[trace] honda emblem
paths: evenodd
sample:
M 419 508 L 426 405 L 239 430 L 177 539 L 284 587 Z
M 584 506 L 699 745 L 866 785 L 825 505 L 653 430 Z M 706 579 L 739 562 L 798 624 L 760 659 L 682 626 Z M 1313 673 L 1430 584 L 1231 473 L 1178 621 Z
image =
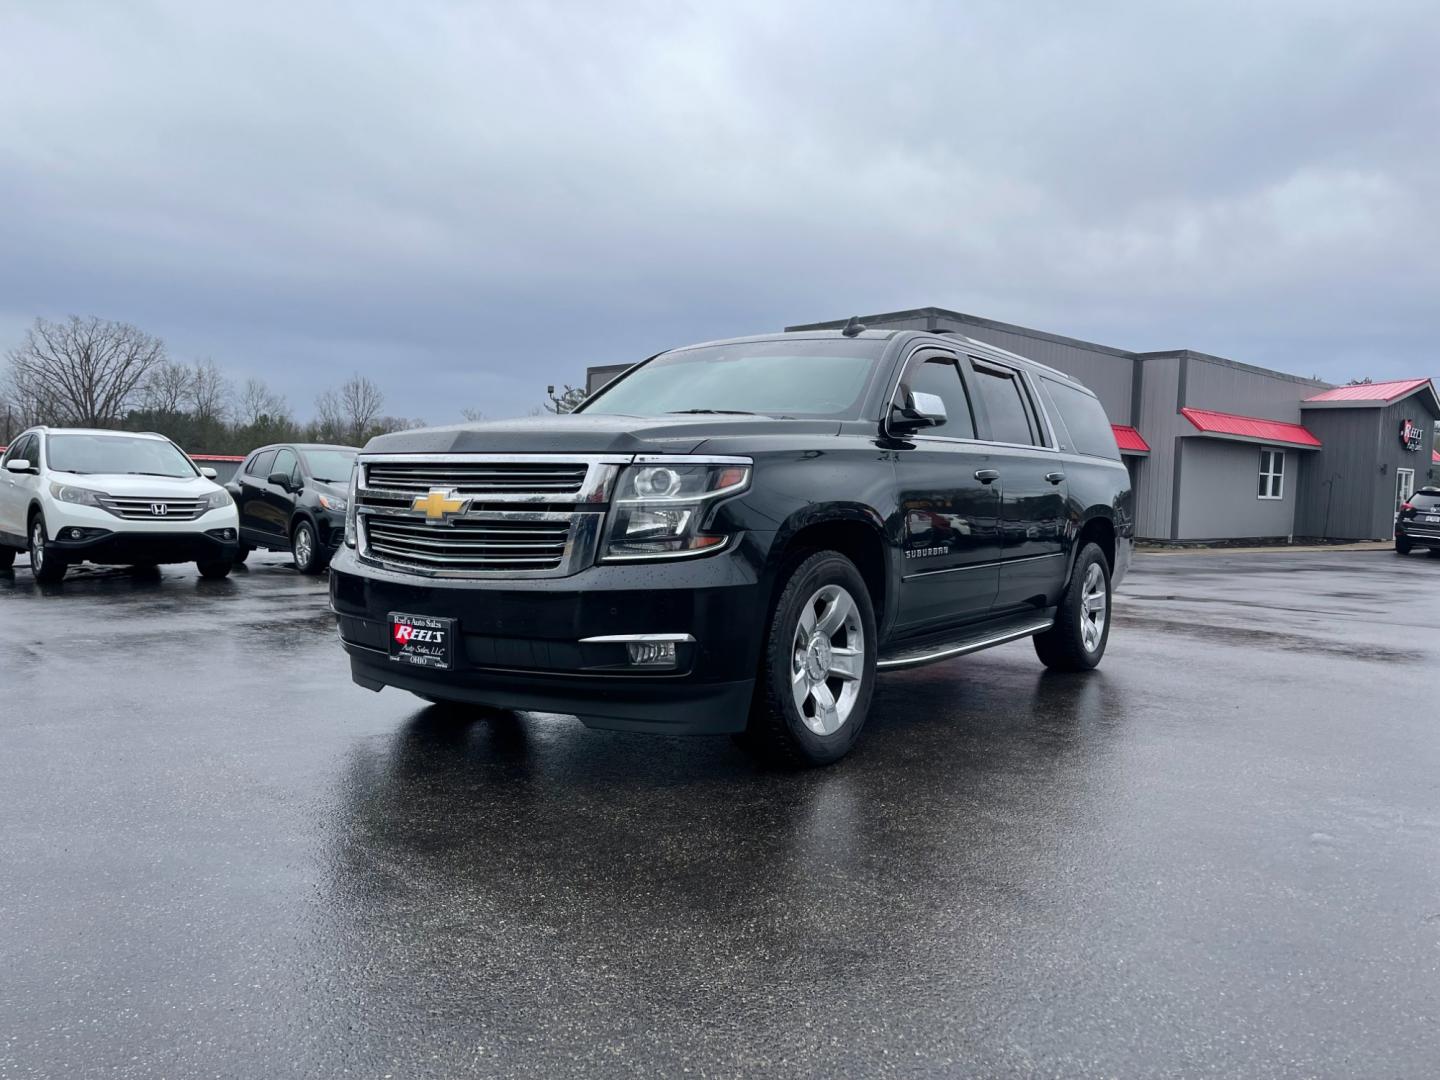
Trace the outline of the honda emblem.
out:
M 168 504 L 161 502 L 155 502 L 150 504 L 150 508 L 152 515 L 158 517 L 168 515 Z

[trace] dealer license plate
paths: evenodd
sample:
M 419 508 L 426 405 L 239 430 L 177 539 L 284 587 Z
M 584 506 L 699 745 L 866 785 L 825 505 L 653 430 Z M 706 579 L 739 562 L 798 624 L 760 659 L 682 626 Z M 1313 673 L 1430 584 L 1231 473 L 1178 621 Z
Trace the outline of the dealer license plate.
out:
M 391 661 L 440 670 L 452 670 L 456 619 L 393 613 L 389 614 L 390 630 L 389 657 Z
M 1440 515 L 1425 515 L 1422 520 L 1426 523 L 1440 523 Z

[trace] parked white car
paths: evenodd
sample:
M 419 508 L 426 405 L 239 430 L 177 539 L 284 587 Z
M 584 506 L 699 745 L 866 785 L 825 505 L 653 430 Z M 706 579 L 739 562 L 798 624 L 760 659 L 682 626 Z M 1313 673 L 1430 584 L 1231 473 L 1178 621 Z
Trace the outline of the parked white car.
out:
M 35 578 L 43 582 L 61 581 L 70 565 L 81 562 L 146 565 L 195 561 L 203 578 L 227 576 L 238 551 L 238 518 L 232 499 L 213 479 L 213 470 L 198 468 L 174 442 L 158 434 L 41 427 L 26 430 L 11 444 L 0 463 L 0 570 L 11 566 L 18 550 L 28 550 Z

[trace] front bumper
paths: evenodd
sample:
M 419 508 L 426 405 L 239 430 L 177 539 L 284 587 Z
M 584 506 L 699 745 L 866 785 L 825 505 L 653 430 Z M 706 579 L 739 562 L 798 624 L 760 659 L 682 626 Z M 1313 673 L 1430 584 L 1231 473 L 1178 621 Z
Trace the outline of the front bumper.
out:
M 98 564 L 160 564 L 233 560 L 238 552 L 237 532 L 234 527 L 215 527 L 211 532 L 148 532 L 131 529 L 78 540 L 66 538 L 73 526 L 66 526 L 55 531 L 59 534 L 48 541 L 49 549 L 59 554 L 69 563 L 86 561 Z M 229 537 L 228 541 L 221 535 L 227 532 Z
M 425 695 L 508 708 L 574 714 L 590 726 L 671 734 L 721 733 L 743 730 L 749 710 L 766 609 L 751 537 L 728 552 L 694 559 L 641 564 L 597 565 L 567 578 L 490 580 L 424 578 L 394 572 L 359 561 L 351 548 L 341 546 L 330 570 L 331 601 L 356 683 L 371 689 L 392 686 Z M 405 665 L 389 659 L 389 614 L 393 612 L 458 619 L 453 671 L 438 671 Z M 628 634 L 689 634 L 695 641 L 678 646 L 678 666 L 668 671 L 625 669 L 625 646 L 581 639 Z

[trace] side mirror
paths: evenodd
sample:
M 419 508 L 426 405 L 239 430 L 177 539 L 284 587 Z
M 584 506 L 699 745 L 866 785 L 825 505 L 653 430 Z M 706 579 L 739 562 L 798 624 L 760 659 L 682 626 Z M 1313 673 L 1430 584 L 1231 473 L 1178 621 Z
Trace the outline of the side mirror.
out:
M 32 466 L 30 460 L 17 458 L 18 459 L 12 459 L 5 463 L 5 467 L 8 471 L 16 473 L 27 473 L 32 471 Z
M 923 428 L 943 425 L 948 420 L 944 401 L 937 395 L 921 392 L 910 392 L 907 396 L 907 403 L 904 407 L 892 406 L 889 427 L 892 433 L 899 434 L 908 433 Z
M 214 481 L 218 475 L 214 468 L 206 467 L 202 467 L 200 470 L 201 475 L 205 478 Z
M 267 477 L 267 482 L 280 487 L 288 493 L 291 489 L 291 479 L 289 473 L 281 472 L 273 472 Z

